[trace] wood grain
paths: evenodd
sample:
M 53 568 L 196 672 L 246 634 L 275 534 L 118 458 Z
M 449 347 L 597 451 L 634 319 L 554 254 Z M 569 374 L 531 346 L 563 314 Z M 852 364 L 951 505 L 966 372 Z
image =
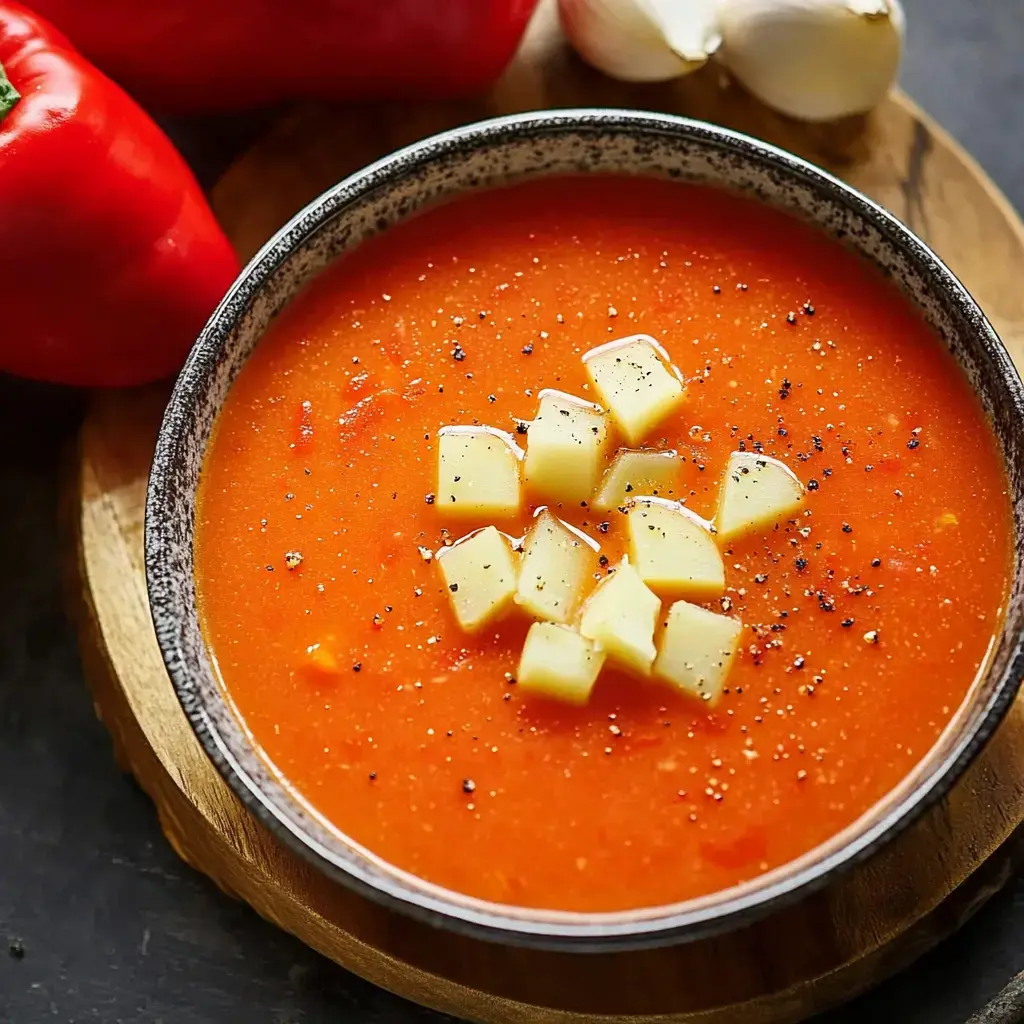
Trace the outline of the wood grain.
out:
M 1018 701 L 993 740 L 950 795 L 875 858 L 802 903 L 731 935 L 667 950 L 606 956 L 555 955 L 503 948 L 453 936 L 401 919 L 320 876 L 278 842 L 245 811 L 209 763 L 184 718 L 163 668 L 148 611 L 141 550 L 143 501 L 152 447 L 167 388 L 95 395 L 81 437 L 75 496 L 82 652 L 98 712 L 111 732 L 120 764 L 134 773 L 156 804 L 166 836 L 183 858 L 271 920 L 363 977 L 416 1001 L 475 1020 L 499 1022 L 582 1022 L 600 1015 L 617 1020 L 731 1024 L 794 1022 L 854 994 L 905 964 L 957 926 L 1005 881 L 1024 844 L 1024 702 Z M 904 97 L 896 95 L 869 117 L 811 129 L 771 114 L 712 67 L 676 84 L 634 87 L 613 83 L 580 64 L 560 43 L 550 4 L 544 2 L 516 62 L 491 94 L 469 103 L 331 108 L 309 105 L 290 112 L 224 176 L 213 192 L 215 208 L 242 256 L 249 257 L 293 213 L 345 174 L 401 144 L 452 125 L 515 110 L 582 105 L 610 105 L 672 111 L 727 124 L 789 148 L 832 170 L 879 201 L 921 234 L 971 288 L 1019 364 L 1024 366 L 1024 226 L 969 156 Z

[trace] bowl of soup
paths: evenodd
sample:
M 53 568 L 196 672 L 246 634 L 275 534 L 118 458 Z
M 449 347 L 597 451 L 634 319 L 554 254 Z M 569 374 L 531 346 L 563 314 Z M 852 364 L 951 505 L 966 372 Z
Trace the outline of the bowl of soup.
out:
M 810 892 L 875 851 L 953 785 L 1012 703 L 1021 673 L 1022 385 L 1003 347 L 965 288 L 918 238 L 868 199 L 801 159 L 720 127 L 644 112 L 584 110 L 527 114 L 456 129 L 403 150 L 346 179 L 296 216 L 250 263 L 205 328 L 174 389 L 158 440 L 146 512 L 146 559 L 153 619 L 172 683 L 208 756 L 256 817 L 326 874 L 406 914 L 473 937 L 573 951 L 661 945 L 731 928 Z

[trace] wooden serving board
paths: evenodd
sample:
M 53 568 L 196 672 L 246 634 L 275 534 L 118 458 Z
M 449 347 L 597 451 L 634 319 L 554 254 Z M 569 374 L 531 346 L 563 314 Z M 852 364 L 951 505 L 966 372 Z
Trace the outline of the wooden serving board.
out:
M 83 428 L 73 495 L 82 653 L 99 713 L 113 736 L 117 757 L 154 799 L 167 838 L 184 859 L 288 931 L 365 978 L 418 1002 L 475 1020 L 495 1022 L 580 1022 L 596 1019 L 749 1024 L 798 1020 L 856 993 L 907 963 L 956 927 L 1008 878 L 1024 844 L 1024 697 L 950 795 L 874 858 L 802 903 L 731 935 L 662 951 L 614 956 L 558 955 L 508 949 L 450 936 L 395 916 L 323 877 L 283 846 L 244 809 L 208 761 L 186 722 L 164 670 L 149 617 L 142 554 L 144 494 L 154 440 L 168 388 L 97 394 Z M 563 46 L 550 3 L 543 3 L 515 63 L 491 94 L 469 102 L 336 108 L 306 106 L 293 110 L 229 170 L 212 194 L 215 209 L 242 256 L 248 258 L 294 212 L 344 175 L 401 144 L 453 125 L 517 110 L 582 105 L 637 107 L 682 113 L 735 127 L 806 155 L 880 201 L 924 237 L 964 281 L 990 317 L 1020 367 L 1024 362 L 1024 225 L 970 157 L 905 97 L 897 93 L 868 118 L 810 128 L 773 115 L 710 67 L 687 79 L 662 86 L 623 86 L 584 67 Z

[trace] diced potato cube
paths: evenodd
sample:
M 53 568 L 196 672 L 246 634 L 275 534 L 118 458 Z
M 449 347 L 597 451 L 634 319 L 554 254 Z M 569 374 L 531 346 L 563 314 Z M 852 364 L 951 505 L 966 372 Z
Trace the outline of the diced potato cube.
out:
M 605 654 L 570 627 L 552 623 L 535 622 L 528 631 L 520 659 L 517 676 L 518 690 L 538 694 L 571 704 L 582 705 L 587 702 L 605 659 Z
M 299 674 L 311 681 L 318 684 L 334 682 L 343 673 L 334 651 L 334 636 L 307 646 L 305 650 L 305 657 L 298 667 Z
M 680 466 L 677 454 L 674 450 L 654 451 L 621 449 L 604 475 L 600 487 L 591 504 L 596 510 L 605 511 L 611 510 L 636 497 L 643 496 L 671 497 L 674 491 Z
M 685 601 L 678 601 L 671 606 L 659 644 L 659 651 L 653 667 L 654 676 L 669 683 L 679 690 L 704 701 L 711 707 L 715 706 L 721 697 L 726 678 L 737 651 L 742 625 L 738 620 L 712 612 Z
M 597 347 L 584 355 L 584 362 L 591 380 L 601 400 L 608 408 L 629 443 L 636 444 L 643 440 L 658 424 L 681 404 L 685 397 L 685 387 L 669 361 L 667 354 L 654 338 L 646 335 L 636 335 Z
M 644 583 L 659 595 L 705 600 L 719 596 L 725 589 L 725 572 L 723 560 L 709 525 L 689 510 L 677 503 L 659 499 L 647 500 L 640 499 L 633 503 L 628 512 L 628 528 L 631 560 Z
M 528 428 L 525 477 L 528 490 L 545 499 L 577 505 L 582 501 L 589 501 L 599 480 L 604 454 L 608 441 L 607 416 L 599 406 L 555 390 L 545 389 L 540 392 L 538 411 Z
M 520 509 L 520 465 L 522 453 L 509 434 L 492 428 L 483 426 L 456 426 L 442 428 L 438 433 L 438 468 L 436 501 L 444 513 L 453 516 L 476 518 L 486 516 L 502 518 L 516 515 Z
M 515 558 L 505 537 L 493 526 L 489 526 L 440 551 L 436 559 L 456 618 L 464 631 L 474 632 L 498 617 L 510 607 L 515 595 L 517 568 Z
M 645 585 L 634 567 L 625 558 L 613 573 L 598 585 L 583 608 L 579 629 L 583 636 L 592 640 L 616 662 L 642 675 L 649 675 L 656 651 L 653 639 L 654 630 L 661 603 L 659 598 Z
M 596 566 L 597 545 L 587 537 L 563 523 L 545 508 L 537 517 L 526 536 L 520 563 L 516 601 L 527 613 L 537 618 L 563 623 L 571 621 L 592 579 L 591 575 Z
M 753 452 L 732 452 L 721 488 L 716 522 L 719 542 L 726 542 L 740 536 L 773 527 L 796 514 L 803 504 L 805 490 L 803 484 L 785 464 L 773 458 Z

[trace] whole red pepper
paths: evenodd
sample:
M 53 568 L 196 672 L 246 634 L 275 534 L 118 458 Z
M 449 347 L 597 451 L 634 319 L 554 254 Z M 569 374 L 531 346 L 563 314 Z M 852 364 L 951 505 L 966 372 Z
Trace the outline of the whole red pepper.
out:
M 202 325 L 237 273 L 237 259 L 187 165 L 157 125 L 117 86 L 84 60 L 52 26 L 17 4 L 0 1 L 0 371 L 76 385 L 128 385 L 158 379 L 177 371 Z
M 83 53 L 146 105 L 173 112 L 202 112 L 243 108 L 290 98 L 345 100 L 442 97 L 474 94 L 493 82 L 511 58 L 537 0 L 35 0 L 33 7 L 51 19 Z

